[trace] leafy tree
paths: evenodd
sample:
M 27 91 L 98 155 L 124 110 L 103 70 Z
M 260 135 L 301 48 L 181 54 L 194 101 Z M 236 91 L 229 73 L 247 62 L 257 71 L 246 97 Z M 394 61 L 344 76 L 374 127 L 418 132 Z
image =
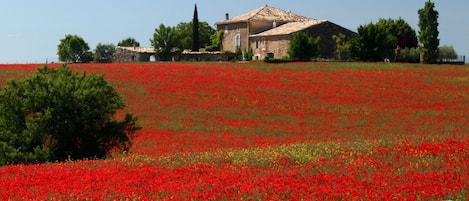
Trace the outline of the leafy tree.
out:
M 155 48 L 156 52 L 156 56 L 160 58 L 160 60 L 170 60 L 172 55 L 172 49 L 177 46 L 176 45 L 175 27 L 166 26 L 162 24 L 161 23 L 159 27 L 155 29 L 155 34 L 154 32 L 153 38 L 150 39 L 151 45 Z
M 398 45 L 401 48 L 410 48 L 417 47 L 418 45 L 418 41 L 415 30 L 404 20 L 401 18 L 397 19 L 380 19 L 376 24 L 377 26 L 382 27 L 383 30 L 390 35 L 394 36 L 397 40 L 394 46 L 395 49 Z
M 96 62 L 103 63 L 107 63 L 112 61 L 112 55 L 114 54 L 115 50 L 115 45 L 113 44 L 103 44 L 99 43 L 96 47 L 94 57 L 94 61 Z
M 351 52 L 353 57 L 359 60 L 366 61 L 379 61 L 385 58 L 392 58 L 395 53 L 394 51 L 396 47 L 397 42 L 397 38 L 391 34 L 386 31 L 386 27 L 378 24 L 371 23 L 359 26 L 358 32 L 351 40 Z
M 130 139 L 137 129 L 136 124 L 137 119 L 128 113 L 123 121 L 112 118 L 116 111 L 124 108 L 124 101 L 115 90 L 106 82 L 102 76 L 81 74 L 72 71 L 65 65 L 58 68 L 50 69 L 45 66 L 39 69 L 29 78 L 9 81 L 7 85 L 0 89 L 0 166 L 9 164 L 26 163 L 34 163 L 50 161 L 62 161 L 70 159 L 99 158 L 104 157 L 112 151 L 127 150 L 131 145 Z
M 289 48 L 287 54 L 288 52 L 289 57 L 294 60 L 307 61 L 311 60 L 314 57 L 318 56 L 320 47 L 319 46 L 320 37 L 314 38 L 308 35 L 306 32 L 300 31 L 301 32 L 294 33 L 290 42 Z
M 420 56 L 418 48 L 412 47 L 414 48 L 406 48 L 400 49 L 399 57 L 399 61 L 412 63 L 416 63 L 420 62 Z
M 61 39 L 59 44 L 58 47 L 58 52 L 59 60 L 65 62 L 70 62 L 74 63 L 79 62 L 85 62 L 90 61 L 89 58 L 89 53 L 87 53 L 89 49 L 90 49 L 88 44 L 86 43 L 84 39 L 79 36 L 75 35 L 71 35 L 69 34 L 64 37 L 66 38 Z
M 350 50 L 351 44 L 347 39 L 346 35 L 342 33 L 337 34 L 339 35 L 333 35 L 332 38 L 336 43 L 336 48 L 335 53 L 338 60 L 348 59 L 350 56 Z
M 420 30 L 419 34 L 419 38 L 422 45 L 422 62 L 427 63 L 436 63 L 439 57 L 438 49 L 439 45 L 439 41 L 438 36 L 439 36 L 438 25 L 439 25 L 438 21 L 439 13 L 434 8 L 435 4 L 429 0 L 425 3 L 425 7 L 418 11 L 419 19 L 419 26 Z
M 192 24 L 193 28 L 192 29 L 192 51 L 199 51 L 200 44 L 199 39 L 200 35 L 199 34 L 199 21 L 198 16 L 197 5 L 195 5 L 194 14 Z
M 127 37 L 129 38 L 124 39 L 118 43 L 118 46 L 125 47 L 140 47 L 140 43 L 135 39 L 131 37 Z
M 175 33 L 176 43 L 175 47 L 177 47 L 181 49 L 192 49 L 193 33 L 193 22 L 182 22 L 177 25 L 174 29 L 175 29 Z M 199 22 L 199 47 L 210 47 L 211 45 L 211 36 L 216 32 L 214 28 L 211 27 L 208 23 L 208 22 L 203 21 L 205 22 Z
M 457 53 L 456 52 L 452 46 L 442 46 L 440 47 L 439 48 L 439 58 L 442 59 L 457 59 L 458 57 Z
M 95 56 L 93 52 L 89 51 L 85 52 L 81 59 L 81 62 L 86 63 L 92 62 L 93 61 Z
M 222 41 L 223 39 L 224 31 L 215 31 L 210 37 L 210 41 L 211 45 L 207 46 L 206 49 L 210 51 L 217 51 L 221 50 Z
M 354 57 L 359 60 L 370 61 L 379 61 L 385 58 L 399 58 L 399 49 L 412 48 L 417 47 L 418 43 L 415 30 L 406 22 L 401 18 L 396 20 L 392 19 L 381 19 L 376 23 L 370 23 L 366 25 L 361 25 L 358 29 L 358 33 L 351 41 L 351 52 Z

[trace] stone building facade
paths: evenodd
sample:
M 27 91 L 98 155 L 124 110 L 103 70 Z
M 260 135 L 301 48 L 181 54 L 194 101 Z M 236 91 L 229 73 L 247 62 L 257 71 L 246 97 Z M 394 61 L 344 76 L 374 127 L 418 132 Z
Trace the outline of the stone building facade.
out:
M 117 48 L 116 46 L 115 52 L 112 57 L 112 62 L 118 63 L 137 62 L 146 62 L 150 61 L 150 58 L 155 55 L 155 51 L 153 47 L 122 47 L 118 46 Z
M 313 19 L 302 16 L 267 5 L 252 11 L 230 19 L 227 13 L 225 20 L 217 23 L 217 30 L 224 31 L 222 46 L 222 51 L 227 51 L 234 52 L 238 49 L 245 51 L 249 48 L 253 49 L 254 59 L 264 59 L 265 57 L 282 58 L 289 55 L 287 53 L 290 41 L 294 33 L 301 31 L 307 32 L 310 36 L 314 37 L 321 36 L 320 45 L 320 57 L 325 58 L 335 58 L 335 42 L 331 36 L 341 33 L 349 37 L 355 33 L 330 21 Z

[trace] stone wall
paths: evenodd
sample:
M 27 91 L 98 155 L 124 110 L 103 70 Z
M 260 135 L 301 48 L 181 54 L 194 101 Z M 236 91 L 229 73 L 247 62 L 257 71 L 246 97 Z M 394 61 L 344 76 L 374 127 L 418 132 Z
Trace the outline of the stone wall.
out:
M 336 45 L 335 40 L 332 39 L 332 36 L 342 33 L 348 37 L 351 37 L 354 33 L 354 32 L 328 21 L 319 24 L 311 27 L 305 30 L 310 36 L 315 37 L 320 37 L 320 53 L 319 57 L 324 58 L 336 58 L 335 51 Z M 255 57 L 260 60 L 264 59 L 268 53 L 273 53 L 274 58 L 279 59 L 288 56 L 288 51 L 289 45 L 292 35 L 283 35 L 279 36 L 273 36 L 251 37 L 250 44 L 253 51 Z M 260 41 L 260 46 L 256 45 L 256 41 Z
M 255 37 L 251 38 L 251 47 L 253 50 L 254 55 L 254 59 L 261 60 L 268 56 L 269 53 L 274 55 L 273 56 L 273 57 L 278 59 L 289 55 L 287 53 L 289 46 L 289 42 L 291 38 L 291 36 L 287 35 L 282 35 L 284 36 L 279 36 L 259 37 Z M 261 44 L 256 44 L 256 42 Z
M 216 29 L 224 31 L 222 46 L 223 51 L 236 52 L 236 35 L 240 34 L 241 43 L 241 47 L 240 45 L 241 50 L 247 49 L 248 45 L 248 39 L 249 35 L 248 33 L 249 31 L 246 22 L 240 22 L 242 23 L 238 23 L 223 25 L 221 25 Z
M 155 55 L 154 54 L 153 52 L 146 52 L 140 51 L 138 50 L 143 48 L 135 48 L 135 50 L 132 50 L 132 48 L 129 48 L 117 47 L 112 57 L 112 62 L 119 63 L 138 62 L 146 62 L 150 61 L 151 56 Z

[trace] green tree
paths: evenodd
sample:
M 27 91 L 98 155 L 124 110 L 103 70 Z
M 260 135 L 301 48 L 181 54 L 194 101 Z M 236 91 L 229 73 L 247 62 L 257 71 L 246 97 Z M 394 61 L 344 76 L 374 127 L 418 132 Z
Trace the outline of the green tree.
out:
M 192 49 L 193 37 L 193 22 L 182 22 L 177 25 L 174 29 L 175 29 L 175 33 L 176 43 L 175 47 L 177 47 L 183 50 L 186 49 Z M 209 22 L 202 21 L 204 22 L 199 22 L 199 47 L 210 47 L 212 43 L 211 42 L 211 36 L 216 32 L 214 28 L 211 27 L 208 23 Z
M 401 48 L 413 48 L 418 46 L 418 41 L 417 37 L 416 32 L 406 21 L 401 18 L 397 19 L 380 19 L 376 24 L 377 26 L 382 28 L 386 33 L 395 37 L 397 41 L 394 47 L 395 49 L 398 45 Z
M 301 32 L 294 33 L 287 52 L 290 58 L 294 60 L 304 61 L 308 61 L 315 57 L 317 57 L 319 54 L 320 47 L 319 46 L 320 37 L 314 38 L 308 35 L 306 32 L 300 31 Z
M 452 46 L 445 46 L 447 45 L 439 47 L 439 59 L 444 59 L 448 60 L 457 59 L 458 57 L 457 53 Z
M 395 50 L 397 42 L 397 38 L 387 31 L 385 26 L 379 24 L 369 23 L 370 24 L 358 26 L 358 32 L 351 40 L 351 53 L 354 58 L 358 60 L 365 61 L 381 61 L 386 58 L 394 58 Z
M 197 5 L 195 5 L 194 12 L 194 14 L 192 22 L 192 27 L 193 25 L 192 32 L 192 51 L 199 51 L 200 45 L 199 36 L 200 38 L 199 31 L 199 21 L 198 16 Z
M 419 25 L 418 23 L 420 29 L 419 34 L 419 39 L 422 46 L 421 48 L 422 60 L 421 62 L 426 63 L 434 63 L 438 61 L 439 55 L 439 42 L 440 42 L 438 38 L 439 34 L 438 27 L 439 23 L 438 22 L 439 13 L 435 9 L 435 4 L 429 0 L 425 3 L 425 7 L 418 11 L 419 19 Z
M 50 69 L 45 66 L 39 69 L 29 78 L 9 81 L 7 85 L 0 89 L 0 166 L 9 164 L 26 163 L 34 163 L 50 161 L 62 161 L 70 159 L 103 158 L 112 151 L 123 150 L 128 150 L 131 145 L 130 139 L 138 128 L 136 124 L 136 118 L 128 113 L 123 121 L 112 118 L 116 111 L 124 108 L 124 101 L 114 89 L 100 76 L 94 74 L 86 75 L 73 72 L 66 66 Z
M 103 44 L 99 43 L 96 47 L 94 57 L 94 61 L 100 63 L 107 63 L 112 61 L 112 57 L 115 51 L 115 45 L 113 44 Z
M 89 51 L 87 51 L 87 53 L 86 51 L 82 57 L 80 62 L 84 63 L 88 63 L 93 61 L 95 56 L 95 54 L 93 52 Z
M 347 39 L 346 35 L 342 33 L 337 34 L 339 35 L 333 35 L 332 38 L 335 41 L 336 45 L 335 51 L 336 57 L 339 60 L 349 59 L 350 57 L 350 50 L 351 44 Z
M 66 38 L 61 39 L 59 44 L 58 47 L 58 52 L 59 60 L 65 62 L 70 62 L 74 63 L 79 62 L 85 62 L 90 61 L 89 59 L 89 55 L 88 50 L 90 49 L 88 44 L 86 43 L 84 39 L 77 35 L 71 35 L 69 34 L 64 37 Z
M 206 47 L 207 50 L 212 51 L 217 51 L 221 50 L 221 47 L 224 34 L 224 31 L 215 31 L 210 37 L 210 45 Z
M 135 39 L 131 37 L 127 37 L 129 38 L 124 39 L 118 43 L 118 46 L 125 47 L 140 47 L 140 43 Z
M 156 56 L 161 60 L 166 61 L 171 60 L 172 53 L 172 49 L 175 47 L 177 42 L 175 34 L 175 29 L 174 27 L 166 26 L 162 24 L 161 23 L 159 27 L 155 29 L 155 34 L 154 32 L 153 38 L 150 39 L 151 45 L 155 48 L 156 52 Z

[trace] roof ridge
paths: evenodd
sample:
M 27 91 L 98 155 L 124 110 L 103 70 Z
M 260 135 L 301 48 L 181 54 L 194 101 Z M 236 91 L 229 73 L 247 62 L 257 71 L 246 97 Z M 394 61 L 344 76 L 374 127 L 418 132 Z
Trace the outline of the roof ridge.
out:
M 260 8 L 258 8 L 258 11 L 250 17 L 247 19 L 249 20 L 256 16 L 257 15 L 262 11 L 268 7 L 269 7 L 267 4 L 266 5 Z
M 217 24 L 223 24 L 237 22 L 253 21 L 262 20 L 287 22 L 298 21 L 307 21 L 313 18 L 311 18 L 301 15 L 285 10 L 268 5 L 267 5 L 260 7 L 249 12 L 233 17 L 233 18 L 218 22 Z

